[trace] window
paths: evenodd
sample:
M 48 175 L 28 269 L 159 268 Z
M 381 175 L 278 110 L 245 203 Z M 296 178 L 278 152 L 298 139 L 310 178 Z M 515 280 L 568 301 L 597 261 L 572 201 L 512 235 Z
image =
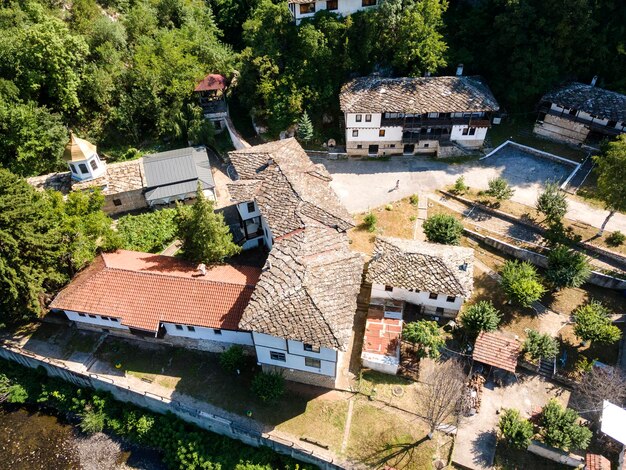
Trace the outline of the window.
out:
M 314 346 L 310 344 L 304 344 L 304 350 L 306 351 L 318 353 L 320 352 L 320 348 L 316 346 Z
M 326 7 L 327 10 L 337 10 L 338 8 L 338 0 L 327 0 Z
M 385 131 L 386 133 L 385 129 L 380 129 L 379 132 L 379 137 L 384 137 L 385 135 Z
M 363 7 L 370 6 L 374 6 L 378 3 L 377 2 L 376 0 L 362 0 L 362 5 Z
M 358 137 L 358 130 L 352 130 L 352 137 Z
M 362 147 L 362 144 L 357 144 L 357 149 L 362 149 L 363 145 Z
M 361 114 L 357 114 L 355 117 L 355 121 L 358 122 L 362 122 L 362 116 Z
M 610 120 L 607 122 L 607 126 L 612 127 L 616 127 L 617 123 L 618 122 L 614 120 Z
M 441 307 L 437 307 L 436 310 L 436 314 L 439 315 L 443 314 L 444 313 L 444 309 Z
M 111 317 L 110 320 L 113 322 L 117 322 L 115 323 L 119 322 L 119 319 Z
M 105 316 L 101 316 L 101 319 L 107 321 L 109 320 L 109 318 Z
M 454 302 L 456 298 L 455 296 L 447 296 L 446 301 L 450 303 Z
M 216 335 L 222 335 L 222 331 L 219 329 L 214 329 L 213 332 Z
M 429 112 L 428 114 L 428 118 L 437 118 L 439 117 L 439 113 L 437 112 Z
M 87 316 L 83 313 L 79 313 L 77 314 L 81 317 L 85 317 Z
M 320 369 L 321 367 L 321 361 L 318 359 L 311 358 L 307 357 L 305 357 L 305 366 Z
M 469 135 L 475 135 L 476 129 L 477 128 L 471 127 L 473 128 L 469 128 Z
M 394 144 L 390 144 L 389 146 L 390 148 L 394 148 L 397 146 Z
M 255 211 L 255 203 L 253 202 L 248 202 L 247 205 L 247 209 L 248 213 L 251 213 Z
M 191 326 L 187 326 L 187 330 L 190 332 L 195 332 L 195 327 Z
M 311 3 L 300 4 L 300 14 L 305 14 L 314 13 L 315 11 L 315 2 L 311 2 Z
M 393 287 L 388 285 L 385 285 L 385 291 L 387 292 L 391 292 L 393 291 Z
M 77 170 L 74 164 L 70 164 L 71 172 L 77 174 L 78 174 Z
M 430 144 L 426 143 L 425 145 L 424 143 L 424 148 L 428 148 Z
M 468 128 L 464 128 L 462 131 L 462 135 L 468 135 L 469 131 L 469 129 Z
M 122 205 L 122 203 L 120 199 L 113 199 L 113 205 L 117 207 Z
M 429 299 L 433 300 L 437 300 L 438 298 L 438 294 L 436 293 L 429 293 Z
M 88 174 L 89 172 L 87 167 L 84 163 L 80 163 L 79 166 L 79 168 L 82 174 Z
M 367 122 L 371 122 L 372 120 L 372 115 L 370 114 L 366 114 L 365 117 L 365 121 Z
M 271 360 L 277 361 L 286 362 L 286 355 L 283 353 L 272 351 L 270 351 L 270 356 Z
M 95 319 L 97 319 L 97 316 L 95 315 L 91 315 L 90 313 L 89 317 Z
M 175 325 L 176 330 L 183 330 L 183 326 L 178 324 Z
M 98 166 L 95 160 L 90 160 L 90 166 L 91 166 L 93 170 L 97 170 Z
M 569 110 L 569 114 L 571 115 L 575 115 L 577 114 L 577 110 L 573 108 Z
M 369 145 L 368 149 L 368 153 L 371 155 L 376 155 L 378 154 L 379 146 L 377 145 Z

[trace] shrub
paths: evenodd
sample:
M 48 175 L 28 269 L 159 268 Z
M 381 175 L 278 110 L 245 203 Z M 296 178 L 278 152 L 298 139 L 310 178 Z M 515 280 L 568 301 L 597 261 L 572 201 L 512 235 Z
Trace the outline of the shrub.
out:
M 575 364 L 574 369 L 577 374 L 582 375 L 591 371 L 593 367 L 593 360 L 589 360 L 586 356 L 580 355 Z
M 83 432 L 91 434 L 102 432 L 104 428 L 105 424 L 105 414 L 101 411 L 94 410 L 91 406 L 87 406 L 82 413 L 78 413 L 81 419 L 79 426 Z
M 525 307 L 531 306 L 531 304 L 539 299 L 545 291 L 545 289 L 540 282 L 539 277 L 534 266 L 528 262 L 520 262 L 516 260 L 512 261 L 506 261 L 500 273 L 502 277 L 501 284 L 506 296 L 512 301 Z
M 567 212 L 567 201 L 564 194 L 556 183 L 550 181 L 538 197 L 536 204 L 536 209 L 545 216 L 547 221 L 551 224 L 556 222 L 560 222 Z
M 496 309 L 490 301 L 481 301 L 466 308 L 460 318 L 460 322 L 463 328 L 472 336 L 476 336 L 482 331 L 495 331 L 497 328 L 502 316 L 500 312 Z
M 543 409 L 540 417 L 541 433 L 546 444 L 566 450 L 573 449 L 586 449 L 589 444 L 592 434 L 591 430 L 576 423 L 580 416 L 573 410 L 568 408 L 564 409 L 556 400 L 552 399 L 548 403 Z
M 387 211 L 391 211 L 393 210 L 393 206 L 392 204 L 389 204 L 385 205 L 385 210 Z
M 28 398 L 28 393 L 24 387 L 18 384 L 15 384 L 8 387 L 8 393 L 7 402 L 15 404 L 22 404 L 26 402 Z
M 368 232 L 374 232 L 376 231 L 377 221 L 377 217 L 374 213 L 370 212 L 364 216 L 363 222 Z
M 560 245 L 550 251 L 548 258 L 548 265 L 545 277 L 555 289 L 559 289 L 567 287 L 578 287 L 584 283 L 589 277 L 591 273 L 590 267 L 585 256 L 581 253 L 567 248 L 566 246 Z
M 451 215 L 443 214 L 437 214 L 427 218 L 423 224 L 423 229 L 428 241 L 436 243 L 451 245 L 459 245 L 463 231 L 463 226 L 459 220 Z
M 414 194 L 409 197 L 409 200 L 412 205 L 418 205 L 418 203 L 419 199 L 417 194 Z
M 611 234 L 607 236 L 606 241 L 608 245 L 615 247 L 622 245 L 626 239 L 626 235 L 619 231 L 616 231 L 611 233 Z
M 521 418 L 518 410 L 514 409 L 506 409 L 500 417 L 498 425 L 499 429 L 499 436 L 510 446 L 517 449 L 526 449 L 529 445 L 534 432 L 533 431 L 533 425 L 527 420 Z
M 488 184 L 488 188 L 485 192 L 485 194 L 494 198 L 499 201 L 506 200 L 510 199 L 514 194 L 514 190 L 510 186 L 506 179 L 502 177 L 498 177 L 493 179 L 489 180 Z
M 609 344 L 617 342 L 621 337 L 621 332 L 619 328 L 611 323 L 610 311 L 599 302 L 593 300 L 587 304 L 579 307 L 574 311 L 573 315 L 575 323 L 574 328 L 574 332 L 578 338 L 584 341 L 588 341 Z
M 284 391 L 284 378 L 280 373 L 274 372 L 264 373 L 266 372 L 260 372 L 255 375 L 252 381 L 252 391 L 264 402 L 271 402 L 275 401 L 283 395 Z
M 542 358 L 555 358 L 558 354 L 559 347 L 556 339 L 550 336 L 531 329 L 528 333 L 528 336 L 525 341 L 523 346 L 523 350 L 530 355 L 533 360 L 538 360 Z
M 469 188 L 465 183 L 464 176 L 460 176 L 455 182 L 454 186 L 453 187 L 453 192 L 456 194 L 462 195 L 466 193 L 469 189 Z
M 157 211 L 136 215 L 127 215 L 120 218 L 117 224 L 117 230 L 121 240 L 121 244 L 122 248 L 132 250 L 155 253 L 162 250 L 175 239 L 177 227 L 176 228 L 175 217 L 176 213 L 175 209 L 162 209 Z
M 407 341 L 417 346 L 417 355 L 421 358 L 430 358 L 435 359 L 439 357 L 441 348 L 445 345 L 445 339 L 436 321 L 420 320 L 413 322 L 407 323 L 402 330 L 402 338 Z
M 219 359 L 220 365 L 225 371 L 229 372 L 234 373 L 241 369 L 245 363 L 245 358 L 244 351 L 242 347 L 238 345 L 233 345 L 221 354 Z

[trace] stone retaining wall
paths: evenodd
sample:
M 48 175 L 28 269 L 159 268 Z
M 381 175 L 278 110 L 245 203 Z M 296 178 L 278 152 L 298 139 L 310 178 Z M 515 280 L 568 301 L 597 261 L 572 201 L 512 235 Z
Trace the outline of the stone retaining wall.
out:
M 531 441 L 531 444 L 529 445 L 527 451 L 556 462 L 573 467 L 578 467 L 584 464 L 584 458 L 575 454 L 568 453 L 564 451 L 546 445 L 537 441 Z

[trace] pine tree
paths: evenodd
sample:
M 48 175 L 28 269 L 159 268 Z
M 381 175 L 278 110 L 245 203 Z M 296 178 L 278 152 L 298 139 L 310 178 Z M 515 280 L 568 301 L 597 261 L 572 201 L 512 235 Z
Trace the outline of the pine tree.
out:
M 207 199 L 200 185 L 198 185 L 195 203 L 191 206 L 177 205 L 177 214 L 178 236 L 182 243 L 183 256 L 193 262 L 209 263 L 223 262 L 224 258 L 240 253 L 241 248 L 233 242 L 232 234 L 224 221 L 223 215 L 215 213 L 213 201 Z
M 298 136 L 300 140 L 306 143 L 310 141 L 313 137 L 313 133 L 314 131 L 312 123 L 306 111 L 305 110 L 299 121 L 298 126 Z

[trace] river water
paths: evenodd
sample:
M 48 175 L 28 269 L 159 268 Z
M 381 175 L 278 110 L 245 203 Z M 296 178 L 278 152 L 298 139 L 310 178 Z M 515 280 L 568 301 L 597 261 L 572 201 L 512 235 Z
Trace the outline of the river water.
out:
M 19 408 L 14 410 L 0 409 L 0 470 L 110 470 L 148 469 L 161 470 L 167 469 L 155 452 L 135 448 L 101 433 L 90 436 L 81 435 L 73 426 L 62 422 L 56 417 Z

